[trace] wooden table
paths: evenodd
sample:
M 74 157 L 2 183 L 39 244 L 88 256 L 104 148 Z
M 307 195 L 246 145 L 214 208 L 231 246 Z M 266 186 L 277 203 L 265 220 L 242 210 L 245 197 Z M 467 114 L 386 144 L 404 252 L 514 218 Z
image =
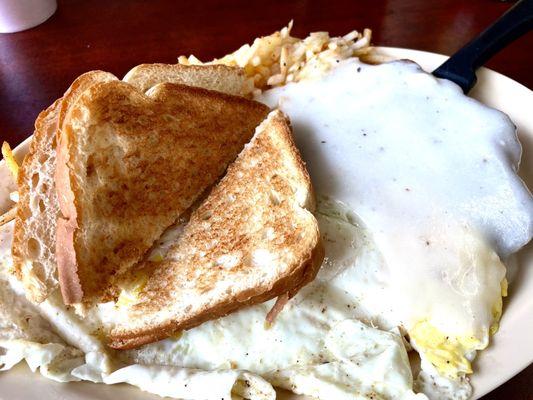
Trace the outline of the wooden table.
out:
M 228 53 L 259 35 L 268 34 L 282 27 L 291 19 L 295 20 L 294 34 L 301 37 L 311 31 L 325 30 L 335 35 L 341 35 L 355 29 L 372 28 L 374 44 L 389 46 L 406 47 L 446 54 L 452 53 L 506 10 L 511 4 L 495 0 L 443 1 L 416 0 L 351 0 L 249 1 L 195 1 L 151 0 L 112 1 L 60 0 L 58 10 L 47 22 L 31 30 L 14 34 L 0 34 L 0 138 L 16 146 L 32 132 L 34 120 L 38 113 L 61 95 L 75 77 L 88 70 L 101 69 L 109 71 L 121 77 L 134 65 L 150 62 L 175 62 L 178 55 L 193 53 L 201 59 L 208 59 Z M 533 88 L 533 35 L 529 34 L 510 46 L 489 62 L 488 66 L 528 86 Z M 533 365 L 484 399 L 533 400 Z

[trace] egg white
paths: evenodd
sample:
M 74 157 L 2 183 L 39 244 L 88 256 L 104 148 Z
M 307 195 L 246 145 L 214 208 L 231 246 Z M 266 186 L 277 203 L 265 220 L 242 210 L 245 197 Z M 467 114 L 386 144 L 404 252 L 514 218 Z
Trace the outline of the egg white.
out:
M 55 360 L 64 349 L 76 350 L 64 341 L 50 348 L 31 341 L 22 344 L 16 337 L 11 337 L 8 356 L 12 361 L 10 366 L 24 358 L 46 376 L 64 381 L 84 380 L 107 383 L 125 382 L 164 396 L 195 398 L 230 398 L 239 393 L 259 399 L 273 399 L 273 385 L 301 394 L 316 396 L 320 398 L 361 399 L 373 398 L 394 399 L 427 398 L 413 393 L 413 378 L 403 340 L 398 330 L 381 330 L 357 320 L 356 299 L 336 284 L 355 270 L 354 261 L 367 251 L 364 231 L 355 222 L 331 213 L 331 206 L 343 213 L 342 206 L 328 200 L 324 212 L 317 214 L 326 247 L 327 261 L 317 280 L 292 299 L 270 328 L 265 323 L 266 314 L 273 305 L 273 301 L 247 308 L 182 333 L 177 337 L 146 345 L 139 349 L 109 354 L 95 333 L 95 328 L 113 325 L 113 314 L 119 312 L 119 307 L 109 303 L 90 310 L 83 319 L 63 305 L 57 292 L 33 312 L 45 321 L 51 322 L 50 332 L 56 331 L 71 344 L 84 350 L 85 356 L 80 352 L 60 363 Z M 13 291 L 17 283 L 13 281 L 3 289 Z

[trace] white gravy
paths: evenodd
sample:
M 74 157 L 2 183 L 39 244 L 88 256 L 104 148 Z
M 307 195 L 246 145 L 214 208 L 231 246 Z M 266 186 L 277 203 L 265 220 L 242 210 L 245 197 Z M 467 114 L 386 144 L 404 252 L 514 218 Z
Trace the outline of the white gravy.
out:
M 384 260 L 384 267 L 368 270 L 360 289 L 362 306 L 381 313 L 391 323 L 409 327 L 421 320 L 431 318 L 432 324 L 447 332 L 485 334 L 493 318 L 491 310 L 501 299 L 500 284 L 506 273 L 499 259 L 516 251 L 528 242 L 532 235 L 533 204 L 531 195 L 516 173 L 521 153 L 514 126 L 506 115 L 464 95 L 456 84 L 427 75 L 415 62 L 399 61 L 371 67 L 351 58 L 342 62 L 320 79 L 292 83 L 265 92 L 258 100 L 284 111 L 291 119 L 297 144 L 307 165 L 317 192 L 342 201 L 354 211 L 369 231 Z M 373 289 L 365 294 L 365 285 Z

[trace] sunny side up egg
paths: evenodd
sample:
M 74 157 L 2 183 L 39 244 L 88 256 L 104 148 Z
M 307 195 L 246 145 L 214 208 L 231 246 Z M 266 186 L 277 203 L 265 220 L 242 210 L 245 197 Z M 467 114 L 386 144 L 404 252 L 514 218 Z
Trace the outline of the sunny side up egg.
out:
M 356 273 L 358 263 L 363 260 L 373 265 L 380 258 L 356 218 L 343 204 L 329 199 L 320 198 L 318 204 L 317 217 L 326 252 L 326 261 L 314 282 L 305 287 L 286 306 L 271 326 L 266 325 L 265 316 L 273 305 L 274 300 L 240 310 L 222 318 L 204 323 L 175 337 L 122 353 L 123 360 L 127 363 L 176 365 L 204 370 L 245 370 L 261 376 L 274 385 L 294 392 L 319 398 L 352 399 L 426 399 L 424 395 L 414 393 L 411 368 L 402 336 L 398 329 L 380 330 L 359 320 L 358 300 L 349 289 L 349 283 L 359 278 Z
M 205 323 L 180 335 L 133 350 L 106 354 L 105 346 L 98 339 L 95 330 L 102 325 L 112 325 L 120 305 L 105 303 L 93 309 L 82 319 L 64 306 L 59 293 L 55 293 L 39 306 L 39 312 L 24 300 L 23 288 L 6 273 L 10 263 L 7 259 L 0 271 L 0 300 L 15 296 L 32 311 L 23 310 L 7 322 L 12 325 L 19 325 L 24 332 L 9 339 L 0 337 L 0 346 L 7 351 L 0 359 L 8 369 L 23 359 L 49 378 L 60 381 L 85 380 L 110 384 L 126 382 L 153 393 L 178 398 L 214 398 L 233 399 L 235 393 L 248 393 L 247 399 L 274 399 L 272 384 L 298 393 L 325 399 L 427 399 L 423 394 L 414 394 L 413 378 L 405 345 L 398 328 L 387 332 L 358 321 L 355 298 L 343 289 L 341 282 L 352 276 L 357 260 L 371 259 L 377 255 L 368 244 L 364 229 L 346 215 L 352 215 L 341 204 L 330 200 L 321 200 L 317 216 L 324 241 L 328 259 L 315 281 L 303 289 L 286 307 L 271 327 L 265 325 L 265 316 L 273 305 L 273 301 L 240 310 L 225 317 Z M 66 345 L 62 339 L 54 335 L 40 344 L 35 341 L 44 334 L 52 335 L 51 328 L 81 351 Z M 29 316 L 43 325 L 27 331 L 24 321 Z

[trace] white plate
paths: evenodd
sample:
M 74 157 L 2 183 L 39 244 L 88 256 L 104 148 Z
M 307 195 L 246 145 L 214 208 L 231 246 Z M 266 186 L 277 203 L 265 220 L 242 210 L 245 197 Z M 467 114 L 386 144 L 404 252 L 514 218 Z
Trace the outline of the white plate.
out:
M 519 253 L 517 273 L 510 280 L 509 297 L 506 302 L 500 329 L 489 348 L 480 355 L 475 364 L 475 373 L 472 379 L 475 400 L 503 383 L 533 362 L 533 296 L 533 247 L 531 243 Z M 533 92 L 516 82 L 496 72 L 482 68 L 478 73 L 478 83 L 470 95 L 488 105 L 506 112 L 517 126 L 524 153 L 520 174 L 530 188 L 533 186 L 533 112 L 530 108 L 533 103 Z M 59 384 L 48 380 L 37 374 L 31 375 L 27 368 L 20 366 L 7 373 L 0 373 L 0 400 L 36 398 L 43 400 L 67 399 L 71 400 L 110 399 L 127 398 L 131 400 L 152 399 L 160 399 L 155 396 L 146 394 L 135 388 L 124 385 L 109 386 L 86 383 Z M 397 59 L 405 58 L 417 61 L 426 71 L 432 71 L 445 60 L 445 56 L 421 51 L 393 48 L 379 48 L 380 53 Z M 8 178 L 5 166 L 1 164 L 0 172 L 0 210 L 4 207 L 10 188 L 5 185 Z M 20 159 L 27 152 L 28 140 L 16 148 L 16 154 Z M 281 396 L 286 399 L 296 399 L 298 396 Z M 305 160 L 311 164 L 314 160 Z

